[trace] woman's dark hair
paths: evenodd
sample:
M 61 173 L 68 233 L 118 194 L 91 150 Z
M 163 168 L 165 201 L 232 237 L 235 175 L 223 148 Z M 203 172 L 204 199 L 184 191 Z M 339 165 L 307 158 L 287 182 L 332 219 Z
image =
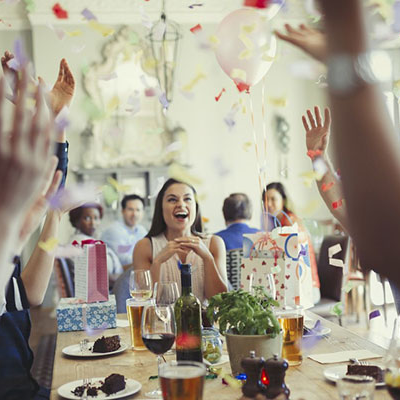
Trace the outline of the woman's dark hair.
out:
M 171 185 L 176 184 L 184 184 L 191 188 L 193 192 L 196 205 L 196 217 L 194 222 L 191 228 L 191 233 L 197 236 L 201 236 L 200 234 L 203 232 L 202 221 L 200 209 L 197 200 L 197 195 L 196 191 L 193 186 L 187 183 L 183 182 L 170 178 L 164 184 L 158 194 L 156 199 L 151 227 L 146 237 L 150 238 L 157 236 L 162 233 L 166 231 L 167 227 L 163 215 L 162 204 L 164 195 L 166 191 Z
M 262 200 L 265 208 L 265 202 L 266 194 L 268 190 L 273 189 L 277 190 L 279 192 L 283 199 L 283 210 L 286 214 L 287 213 L 292 211 L 287 208 L 288 199 L 285 188 L 282 183 L 278 182 L 273 182 L 269 184 L 268 184 L 262 195 Z
M 82 215 L 84 209 L 89 208 L 94 208 L 98 209 L 100 215 L 100 219 L 102 219 L 103 215 L 103 208 L 100 204 L 96 203 L 87 203 L 83 205 L 70 211 L 69 212 L 69 218 L 72 226 L 78 229 L 77 224 Z
M 252 208 L 250 200 L 246 194 L 242 193 L 234 193 L 227 197 L 224 201 L 222 210 L 223 212 L 224 218 L 226 222 L 231 222 L 244 219 L 246 220 L 250 220 L 252 215 Z

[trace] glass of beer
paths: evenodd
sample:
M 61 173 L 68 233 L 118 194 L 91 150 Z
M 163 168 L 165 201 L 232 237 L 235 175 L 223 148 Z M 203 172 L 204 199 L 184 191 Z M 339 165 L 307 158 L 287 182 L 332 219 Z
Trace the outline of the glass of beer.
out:
M 131 343 L 132 349 L 137 350 L 148 350 L 144 344 L 142 339 L 141 324 L 143 310 L 145 306 L 153 303 L 153 300 L 142 301 L 138 301 L 131 298 L 126 300 L 126 304 L 127 312 L 130 328 L 131 339 Z
M 302 343 L 304 319 L 303 307 L 288 307 L 276 311 L 276 315 L 283 332 L 283 337 L 282 358 L 287 359 L 290 366 L 300 365 L 302 362 Z
M 163 400 L 203 400 L 203 389 L 206 372 L 206 368 L 204 364 L 198 362 L 186 361 L 173 361 L 160 365 L 159 373 L 161 390 L 162 392 Z

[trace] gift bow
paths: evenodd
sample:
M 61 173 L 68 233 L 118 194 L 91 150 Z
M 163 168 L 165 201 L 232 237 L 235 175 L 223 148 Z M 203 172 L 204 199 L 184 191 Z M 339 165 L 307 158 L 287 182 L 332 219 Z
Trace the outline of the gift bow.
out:
M 82 240 L 80 244 L 77 240 L 74 240 L 72 243 L 73 246 L 83 247 L 84 245 L 93 244 L 104 244 L 104 242 L 100 240 L 92 239 L 84 239 L 86 240 Z

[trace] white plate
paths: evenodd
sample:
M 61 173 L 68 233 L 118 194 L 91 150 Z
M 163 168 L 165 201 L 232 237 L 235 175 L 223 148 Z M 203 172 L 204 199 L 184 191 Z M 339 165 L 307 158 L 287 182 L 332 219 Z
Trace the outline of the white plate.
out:
M 114 351 L 105 353 L 92 352 L 91 350 L 86 350 L 82 352 L 80 349 L 80 344 L 71 345 L 66 347 L 62 349 L 62 353 L 69 356 L 78 357 L 82 357 L 86 358 L 91 357 L 102 357 L 116 354 L 120 353 L 124 351 L 128 348 L 127 344 L 123 342 L 120 343 L 120 348 Z M 88 345 L 88 349 L 92 348 L 94 344 L 94 342 L 89 342 Z
M 340 379 L 346 376 L 347 370 L 347 364 L 345 365 L 339 365 L 327 368 L 323 371 L 325 378 L 330 381 L 335 383 Z M 378 387 L 385 386 L 385 382 L 380 382 L 376 383 L 377 388 Z
M 204 357 L 203 360 L 204 364 L 206 364 L 208 366 L 213 366 L 211 367 L 222 365 L 228 362 L 229 362 L 229 356 L 227 355 L 222 355 L 220 361 L 216 363 L 211 363 L 207 360 Z
M 141 389 L 142 385 L 138 382 L 132 379 L 126 379 L 126 385 L 125 389 L 111 395 L 107 395 L 103 392 L 99 390 L 97 397 L 89 397 L 87 398 L 99 400 L 106 399 L 118 399 L 137 393 Z M 71 392 L 78 386 L 82 385 L 82 380 L 75 380 L 77 381 L 70 382 L 63 385 L 58 389 L 58 394 L 64 398 L 69 399 L 80 399 L 83 397 L 76 396 Z M 104 382 L 105 378 L 92 378 L 91 383 L 97 386 L 100 386 L 100 381 Z

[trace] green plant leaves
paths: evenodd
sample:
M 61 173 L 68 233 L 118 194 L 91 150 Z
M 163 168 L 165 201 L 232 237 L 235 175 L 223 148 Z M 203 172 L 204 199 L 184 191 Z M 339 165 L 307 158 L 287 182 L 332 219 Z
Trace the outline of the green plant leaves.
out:
M 280 331 L 280 326 L 272 310 L 272 306 L 279 306 L 279 303 L 268 296 L 263 287 L 258 286 L 254 288 L 254 295 L 241 289 L 239 290 L 218 294 L 209 299 L 209 305 L 207 308 L 207 316 L 210 321 L 219 323 L 219 329 L 222 335 L 228 331 L 235 334 L 246 335 L 262 335 L 267 334 L 274 338 Z

